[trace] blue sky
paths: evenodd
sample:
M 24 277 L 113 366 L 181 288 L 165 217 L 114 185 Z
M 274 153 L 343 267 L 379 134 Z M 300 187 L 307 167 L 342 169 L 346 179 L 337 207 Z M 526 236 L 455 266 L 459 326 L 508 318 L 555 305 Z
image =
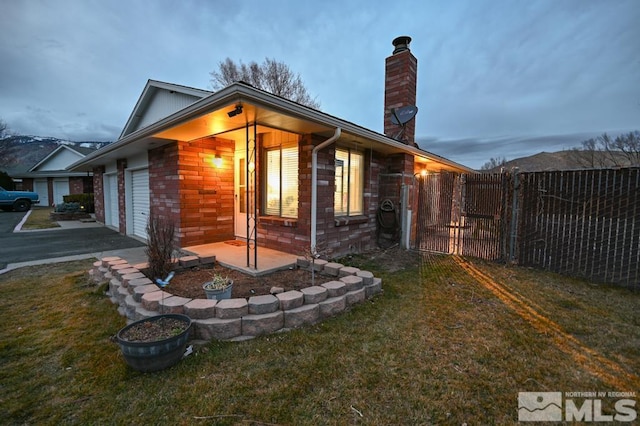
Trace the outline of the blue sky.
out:
M 270 1 L 52 0 L 2 0 L 0 19 L 0 117 L 17 133 L 80 140 L 116 140 L 148 78 L 210 89 L 209 74 L 226 57 L 245 62 L 274 58 L 300 73 L 310 93 L 321 102 L 320 110 L 382 133 L 383 118 L 384 60 L 394 50 L 390 42 L 399 35 L 412 36 L 411 50 L 418 59 L 418 82 L 416 136 L 422 148 L 472 167 L 479 167 L 491 157 L 511 158 L 572 147 L 591 136 L 640 129 L 640 0 L 558 0 L 326 1 L 318 2 Z

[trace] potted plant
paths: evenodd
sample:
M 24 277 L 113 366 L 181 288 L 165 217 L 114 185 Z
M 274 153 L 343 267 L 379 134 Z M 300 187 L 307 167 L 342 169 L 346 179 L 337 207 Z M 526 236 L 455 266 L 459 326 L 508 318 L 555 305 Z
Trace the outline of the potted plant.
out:
M 233 285 L 233 280 L 216 273 L 212 274 L 212 280 L 208 281 L 203 284 L 203 288 L 206 294 L 207 299 L 213 299 L 218 300 L 227 299 L 231 298 L 232 289 Z
M 150 372 L 165 369 L 177 363 L 184 355 L 191 328 L 191 320 L 188 316 L 180 314 L 162 314 L 134 322 L 121 329 L 117 334 L 117 341 L 127 364 L 136 370 L 143 372 Z

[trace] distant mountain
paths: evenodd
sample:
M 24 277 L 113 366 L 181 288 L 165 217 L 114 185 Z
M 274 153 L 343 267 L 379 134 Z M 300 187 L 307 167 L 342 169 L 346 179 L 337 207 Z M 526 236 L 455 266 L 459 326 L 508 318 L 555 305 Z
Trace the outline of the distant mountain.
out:
M 93 150 L 101 148 L 111 142 L 102 142 L 86 141 L 80 142 L 68 141 L 50 137 L 26 136 L 10 136 L 0 140 L 0 169 L 11 175 L 24 172 L 28 170 L 44 158 L 59 146 L 64 145 L 74 148 L 80 148 L 79 152 L 85 153 L 89 150 Z
M 514 159 L 507 162 L 502 166 L 486 171 L 491 173 L 500 172 L 500 169 L 510 170 L 516 167 L 522 172 L 548 171 L 561 170 L 570 170 L 590 168 L 600 168 L 625 167 L 631 165 L 627 159 L 620 153 L 616 155 L 615 161 L 611 161 L 610 154 L 600 151 L 582 151 L 565 150 L 554 152 L 543 152 L 529 156 Z

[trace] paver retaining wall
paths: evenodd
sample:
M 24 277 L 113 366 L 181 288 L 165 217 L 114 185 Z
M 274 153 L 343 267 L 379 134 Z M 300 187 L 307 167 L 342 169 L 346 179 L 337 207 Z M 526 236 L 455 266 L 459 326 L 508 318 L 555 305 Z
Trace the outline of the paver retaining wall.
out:
M 163 313 L 178 313 L 188 315 L 194 323 L 194 338 L 204 340 L 240 340 L 287 329 L 313 324 L 340 313 L 351 306 L 382 292 L 382 281 L 370 272 L 318 259 L 312 265 L 304 258 L 298 258 L 298 267 L 310 270 L 313 266 L 316 271 L 335 277 L 335 280 L 316 286 L 274 294 L 221 300 L 193 299 L 175 296 L 159 288 L 140 271 L 147 264 L 131 265 L 125 260 L 118 257 L 106 257 L 95 262 L 89 273 L 95 282 L 109 281 L 108 294 L 120 313 L 131 321 L 139 320 Z M 177 267 L 184 268 L 215 263 L 215 257 L 187 256 L 179 259 Z

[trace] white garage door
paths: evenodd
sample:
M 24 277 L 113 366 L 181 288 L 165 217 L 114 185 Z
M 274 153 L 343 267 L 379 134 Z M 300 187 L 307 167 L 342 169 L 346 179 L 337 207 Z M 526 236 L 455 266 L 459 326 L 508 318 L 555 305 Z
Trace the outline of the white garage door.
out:
M 105 207 L 105 220 L 106 224 L 118 228 L 119 226 L 118 195 L 117 174 L 111 174 L 106 176 L 106 180 L 107 186 L 105 193 L 107 201 L 107 205 Z
M 48 207 L 50 205 L 49 201 L 48 190 L 48 184 L 46 179 L 43 180 L 37 179 L 34 182 L 34 192 L 38 193 L 40 202 L 39 205 Z
M 53 192 L 54 202 L 56 205 L 64 202 L 63 196 L 69 195 L 69 183 L 68 179 L 54 179 L 53 184 Z
M 132 222 L 133 226 L 131 234 L 147 239 L 147 235 L 146 228 L 149 215 L 150 206 L 149 193 L 149 182 L 148 169 L 131 171 L 132 195 Z

